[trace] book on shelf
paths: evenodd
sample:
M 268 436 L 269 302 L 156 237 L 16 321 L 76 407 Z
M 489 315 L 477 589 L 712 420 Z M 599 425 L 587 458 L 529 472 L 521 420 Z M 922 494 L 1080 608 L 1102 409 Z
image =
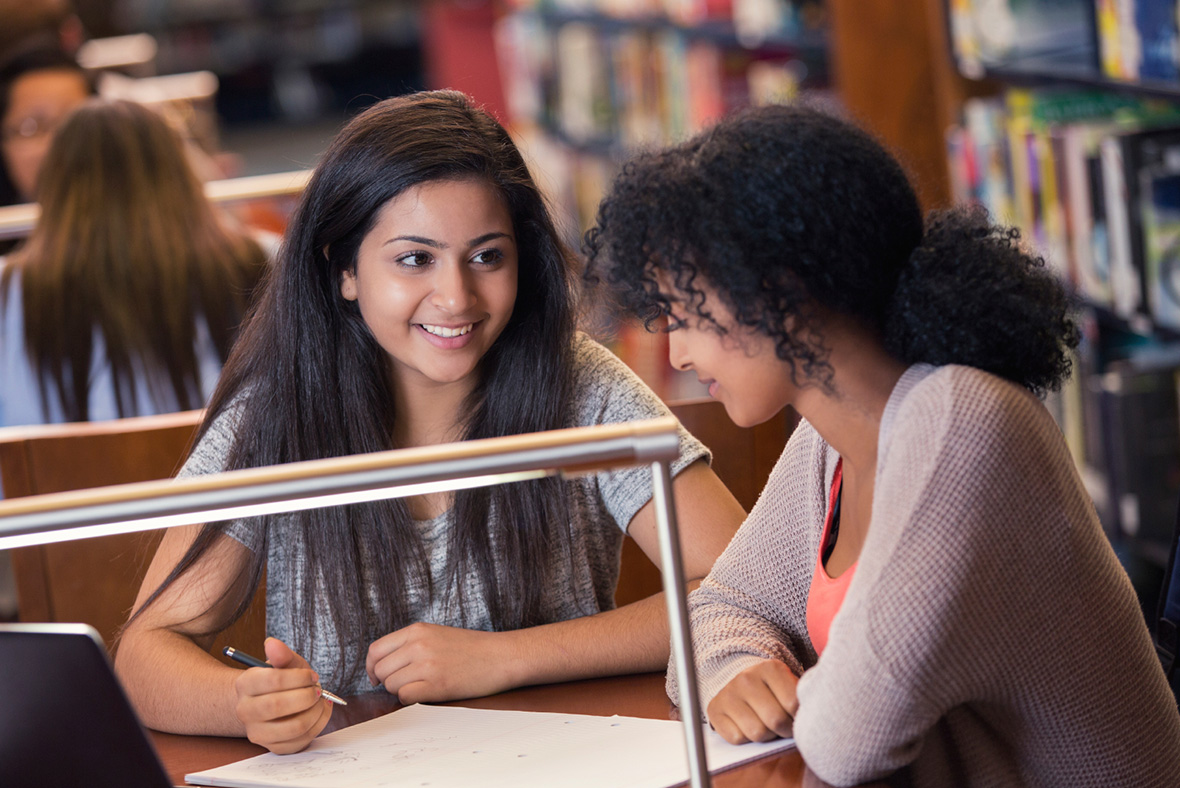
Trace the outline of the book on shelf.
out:
M 1180 332 L 1180 130 L 1145 135 L 1138 146 L 1137 173 L 1138 178 L 1140 234 L 1148 304 L 1156 324 Z
M 1136 200 L 1132 190 L 1137 190 L 1135 179 L 1127 177 L 1127 170 L 1134 167 L 1132 158 L 1133 150 L 1125 144 L 1127 137 L 1117 135 L 1104 137 L 1100 143 L 1100 156 L 1106 218 L 1112 308 L 1118 316 L 1129 319 L 1139 311 L 1143 303 L 1142 292 L 1141 266 L 1134 253 L 1134 239 L 1136 226 L 1132 222 Z
M 1180 491 L 1180 408 L 1177 397 L 1177 359 L 1167 364 L 1141 364 L 1132 359 L 1114 363 L 1100 376 L 1103 413 L 1103 438 L 1106 444 L 1106 468 L 1110 498 L 1106 526 L 1118 532 L 1115 536 L 1169 546 L 1174 525 L 1176 504 Z
M 1138 42 L 1139 59 L 1136 79 L 1146 82 L 1158 82 L 1164 84 L 1180 84 L 1180 45 L 1177 33 L 1177 15 L 1180 8 L 1175 0 L 1134 0 L 1134 19 Z
M 549 96 L 553 92 L 552 77 L 554 73 L 553 56 L 545 24 L 534 14 L 504 14 L 496 20 L 493 30 L 493 41 L 511 125 L 536 125 L 544 118 L 549 102 Z
M 1098 44 L 1100 55 L 1101 75 L 1117 80 L 1128 81 L 1137 79 L 1141 60 L 1139 35 L 1135 22 L 1135 0 L 1096 0 L 1095 5 L 1097 21 Z
M 1112 303 L 1105 203 L 1098 149 L 1102 138 L 1113 130 L 1106 124 L 1071 124 L 1061 128 L 1061 169 L 1064 173 L 1066 210 L 1069 238 L 1068 250 L 1072 260 L 1073 283 L 1078 293 L 1091 303 L 1110 308 Z
M 1005 137 L 1003 104 L 994 101 L 972 100 L 964 104 L 963 136 L 961 140 L 962 155 L 967 158 L 962 167 L 965 191 L 956 195 L 960 201 L 973 201 L 985 207 L 995 221 L 1010 225 L 1016 223 L 1011 184 L 1011 168 Z
M 982 77 L 988 70 L 997 69 L 1027 73 L 1040 73 L 1079 78 L 1098 76 L 1098 47 L 1093 0 L 950 0 L 949 7 L 952 45 L 961 71 L 971 77 Z
M 1173 262 L 1178 225 L 1174 194 L 1179 183 L 1180 153 L 1173 141 L 1180 137 L 1180 109 L 1171 103 L 1126 96 L 1109 96 L 1093 91 L 1010 90 L 1002 99 L 972 99 L 965 104 L 962 125 L 948 132 L 947 141 L 956 199 L 985 205 L 998 223 L 1016 225 L 1033 250 L 1042 255 L 1063 280 L 1088 302 L 1110 309 L 1125 320 L 1141 323 L 1149 318 L 1158 326 L 1180 331 L 1180 308 L 1174 307 L 1173 292 L 1180 292 L 1180 274 L 1173 273 L 1180 263 Z
M 555 34 L 556 104 L 554 116 L 561 131 L 576 143 L 589 143 L 612 139 L 615 127 L 614 105 L 612 101 L 612 87 L 607 58 L 608 48 L 600 41 L 601 33 L 595 26 L 582 23 L 573 23 L 560 26 Z
M 952 46 L 961 72 L 976 79 L 990 71 L 1053 78 L 1140 83 L 1153 87 L 1180 89 L 1180 47 L 1177 43 L 1178 15 L 1176 0 L 947 0 Z
M 1177 5 L 1175 0 L 1097 0 L 1095 4 L 1102 76 L 1115 81 L 1136 82 L 1162 87 L 1180 85 L 1180 51 L 1177 47 Z
M 1104 176 L 1108 178 L 1106 192 L 1111 268 L 1112 300 L 1115 313 L 1129 319 L 1141 311 L 1148 312 L 1156 326 L 1180 330 L 1180 299 L 1176 298 L 1180 272 L 1173 273 L 1180 225 L 1177 201 L 1180 184 L 1180 127 L 1149 129 L 1112 135 L 1103 140 Z M 1110 204 L 1117 196 L 1118 205 Z

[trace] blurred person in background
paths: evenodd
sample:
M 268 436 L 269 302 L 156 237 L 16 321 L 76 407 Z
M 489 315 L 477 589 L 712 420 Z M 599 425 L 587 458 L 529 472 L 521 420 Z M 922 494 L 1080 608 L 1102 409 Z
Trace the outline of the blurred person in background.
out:
M 34 201 L 38 175 L 55 131 L 69 114 L 95 92 L 93 78 L 72 58 L 44 39 L 14 54 L 0 65 L 0 206 Z
M 177 132 L 155 111 L 133 102 L 90 99 L 66 118 L 49 148 L 37 191 L 42 213 L 27 242 L 0 263 L 0 426 L 108 419 L 200 408 L 209 396 L 268 260 L 266 250 L 246 231 L 232 226 L 207 200 Z M 0 619 L 14 614 L 4 592 L 9 559 L 0 553 Z
M 92 99 L 66 120 L 48 153 L 38 193 L 43 213 L 25 245 L 9 257 L 0 275 L 0 425 L 95 420 L 197 408 L 205 404 L 266 261 L 266 252 L 245 230 L 234 228 L 208 203 L 178 135 L 158 113 L 132 102 Z

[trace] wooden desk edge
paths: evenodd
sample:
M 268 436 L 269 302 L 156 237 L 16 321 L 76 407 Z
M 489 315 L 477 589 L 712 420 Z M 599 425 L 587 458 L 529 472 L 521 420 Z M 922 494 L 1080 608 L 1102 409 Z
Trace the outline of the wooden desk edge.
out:
M 650 673 L 523 688 L 493 696 L 442 704 L 478 708 L 582 714 L 605 716 L 616 714 L 654 719 L 678 719 L 676 711 L 664 692 L 663 673 Z M 183 776 L 265 753 L 265 749 L 244 739 L 218 737 L 188 736 L 148 731 L 172 783 L 176 786 L 187 786 Z M 823 788 L 825 784 L 807 770 L 796 748 L 792 747 L 784 751 L 745 763 L 713 775 L 716 788 Z M 396 710 L 401 707 L 393 697 L 383 692 L 375 692 L 349 698 L 349 706 L 335 708 L 328 730 L 337 730 Z

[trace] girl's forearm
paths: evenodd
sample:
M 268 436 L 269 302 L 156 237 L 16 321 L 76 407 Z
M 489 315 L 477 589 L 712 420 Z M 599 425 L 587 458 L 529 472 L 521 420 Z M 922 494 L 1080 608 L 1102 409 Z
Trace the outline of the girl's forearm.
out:
M 149 629 L 133 626 L 123 637 L 115 659 L 116 671 L 141 720 L 150 728 L 180 734 L 243 736 L 246 730 L 234 712 L 237 700 L 234 683 L 240 671 L 222 663 L 187 636 L 165 629 Z
M 510 657 L 505 662 L 506 677 L 513 687 L 558 682 L 594 677 L 665 670 L 670 652 L 670 634 L 664 593 L 660 593 L 620 608 L 585 617 L 502 633 L 509 643 Z

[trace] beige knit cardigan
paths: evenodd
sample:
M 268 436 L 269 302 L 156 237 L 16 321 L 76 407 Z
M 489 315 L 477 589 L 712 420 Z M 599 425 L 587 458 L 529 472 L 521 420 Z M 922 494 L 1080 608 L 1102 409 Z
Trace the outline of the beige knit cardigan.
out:
M 831 627 L 829 644 L 819 662 L 807 634 L 805 610 L 836 454 L 806 422 L 796 430 L 746 522 L 689 603 L 704 707 L 737 673 L 762 659 L 781 659 L 800 674 L 795 736 L 806 764 L 825 781 L 843 786 L 876 779 L 907 766 L 917 786 L 1180 786 L 1180 716 L 1157 659 L 1131 585 L 1104 535 L 1056 425 L 1041 403 L 1023 388 L 970 367 L 921 365 L 908 370 L 894 389 L 882 418 L 870 530 L 845 600 Z M 676 673 L 669 671 L 669 695 L 676 699 Z

